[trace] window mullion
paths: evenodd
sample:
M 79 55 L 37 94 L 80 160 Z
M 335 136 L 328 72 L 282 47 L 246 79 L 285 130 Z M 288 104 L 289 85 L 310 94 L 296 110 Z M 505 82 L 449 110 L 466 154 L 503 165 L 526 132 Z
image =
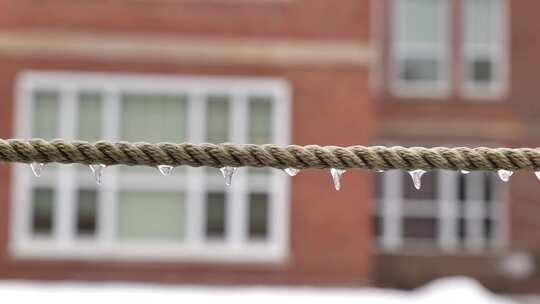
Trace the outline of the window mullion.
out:
M 438 185 L 440 196 L 438 199 L 439 205 L 438 223 L 439 227 L 439 231 L 438 240 L 440 248 L 445 251 L 455 250 L 458 244 L 457 233 L 457 213 L 458 209 L 457 202 L 457 174 L 459 173 L 444 170 L 439 172 L 439 180 Z
M 186 241 L 191 245 L 196 247 L 201 246 L 204 238 L 205 224 L 205 195 L 207 191 L 207 186 L 204 180 L 205 169 L 190 167 L 186 171 L 189 177 L 186 180 L 188 184 L 186 192 L 187 196 L 187 230 Z M 206 141 L 207 111 L 207 105 L 204 92 L 200 91 L 192 92 L 188 97 L 188 114 L 187 118 L 188 142 L 202 142 Z
M 104 182 L 98 189 L 98 202 L 97 237 L 100 247 L 109 247 L 113 245 L 116 237 L 117 216 L 118 178 L 118 170 L 117 166 L 112 166 L 107 168 L 104 177 Z M 115 141 L 120 138 L 119 130 L 121 123 L 121 107 L 120 92 L 118 88 L 106 87 L 103 94 L 102 118 L 103 116 L 102 137 L 105 139 Z
M 235 249 L 241 248 L 246 243 L 247 237 L 247 204 L 246 181 L 247 169 L 240 168 L 235 175 L 231 186 L 227 188 L 226 217 L 226 228 L 227 240 L 231 246 Z M 231 97 L 230 126 L 230 140 L 234 143 L 245 143 L 247 140 L 248 102 L 246 92 L 234 91 Z
M 397 170 L 390 170 L 392 171 L 385 172 L 383 178 L 382 201 L 383 207 L 382 205 L 383 218 L 382 216 L 383 226 L 382 245 L 385 250 L 392 251 L 400 249 L 403 243 L 403 209 L 403 184 L 402 173 Z
M 55 240 L 60 248 L 66 248 L 73 245 L 76 204 L 76 186 L 75 169 L 73 165 L 65 165 L 58 167 L 58 174 L 56 186 L 56 199 L 54 215 L 55 220 L 54 222 Z M 70 86 L 62 88 L 60 94 L 60 105 L 59 109 L 60 113 L 60 119 L 58 123 L 58 136 L 67 140 L 73 140 L 76 136 L 76 128 L 77 124 L 76 119 L 78 111 L 78 103 L 75 88 Z

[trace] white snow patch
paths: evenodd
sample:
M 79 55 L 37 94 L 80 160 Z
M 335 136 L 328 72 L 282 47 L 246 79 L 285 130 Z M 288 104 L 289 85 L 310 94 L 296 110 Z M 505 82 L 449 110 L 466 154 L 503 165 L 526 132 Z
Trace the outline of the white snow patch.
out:
M 508 299 L 492 294 L 475 281 L 467 278 L 456 277 L 437 280 L 412 292 L 371 288 L 348 289 L 342 288 L 287 287 L 220 287 L 198 286 L 170 286 L 142 284 L 100 283 L 41 283 L 21 281 L 0 281 L 0 297 L 3 303 L 29 303 L 80 304 L 89 303 L 93 304 L 108 303 L 121 303 L 128 300 L 130 304 L 139 303 L 176 303 L 263 304 L 267 303 L 278 304 L 292 303 L 297 304 L 309 303 L 356 304 L 360 303 L 381 304 L 415 304 L 434 303 L 443 304 L 448 303 L 455 304 L 458 300 L 464 303 L 487 304 L 509 304 L 514 302 Z

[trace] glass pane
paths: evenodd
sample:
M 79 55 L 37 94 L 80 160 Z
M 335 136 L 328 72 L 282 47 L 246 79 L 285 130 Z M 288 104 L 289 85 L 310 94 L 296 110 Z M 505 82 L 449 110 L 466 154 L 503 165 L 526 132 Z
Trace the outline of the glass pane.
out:
M 437 236 L 437 219 L 433 218 L 403 218 L 403 232 L 404 238 L 423 239 L 435 239 Z
M 472 81 L 480 83 L 488 83 L 494 80 L 493 73 L 493 63 L 490 59 L 484 58 L 479 58 L 472 60 L 471 64 L 472 68 Z
M 459 240 L 464 241 L 466 238 L 467 230 L 466 219 L 462 217 L 460 218 L 458 218 L 457 229 L 458 230 L 457 232 L 458 238 Z
M 381 237 L 382 237 L 383 233 L 382 229 L 383 229 L 382 223 L 382 219 L 380 216 L 376 215 L 374 216 L 372 216 L 372 223 L 373 235 L 378 238 Z
M 502 2 L 498 0 L 466 0 L 464 8 L 465 10 L 465 36 L 466 42 L 476 44 L 492 44 L 500 41 L 502 28 Z
M 34 111 L 32 137 L 47 139 L 51 139 L 59 137 L 58 131 L 59 113 L 59 96 L 58 92 L 52 91 L 36 91 L 34 94 Z
M 249 117 L 248 122 L 248 142 L 252 144 L 263 144 L 272 143 L 272 97 L 251 97 L 249 100 L 249 108 L 248 113 Z M 269 168 L 254 168 L 250 167 L 248 171 L 252 174 L 269 174 Z
M 79 93 L 79 100 L 78 137 L 79 139 L 91 142 L 97 141 L 101 139 L 102 117 L 102 95 L 98 93 L 86 92 Z
M 435 43 L 441 40 L 442 38 L 440 34 L 443 29 L 443 22 L 440 17 L 441 7 L 443 0 L 402 0 L 398 1 L 397 32 L 398 43 Z
M 249 199 L 249 238 L 266 238 L 268 234 L 268 222 L 269 210 L 268 194 L 250 194 Z
M 171 240 L 180 241 L 184 239 L 185 235 L 186 211 L 184 194 L 180 193 L 142 192 L 120 192 L 118 206 L 118 236 L 120 240 Z
M 34 189 L 33 193 L 32 214 L 32 230 L 33 234 L 42 235 L 51 235 L 53 227 L 54 201 L 54 191 L 51 189 Z
M 408 58 L 402 60 L 402 68 L 400 76 L 401 79 L 411 81 L 435 81 L 439 79 L 439 63 L 436 59 L 432 58 Z
M 78 195 L 77 218 L 77 235 L 94 235 L 96 231 L 97 204 L 97 190 L 79 190 Z
M 420 190 L 415 189 L 411 178 L 409 174 L 404 171 L 402 175 L 403 181 L 403 194 L 405 199 L 410 200 L 436 200 L 438 196 L 438 189 L 437 185 L 438 171 L 432 171 L 424 174 L 421 179 L 422 185 Z
M 266 144 L 272 142 L 271 129 L 272 131 L 272 99 L 269 97 L 254 97 L 250 98 L 249 105 L 249 143 L 256 144 Z
M 134 142 L 141 141 L 153 143 L 162 142 L 183 142 L 186 138 L 186 106 L 187 100 L 186 96 L 138 94 L 124 94 L 122 97 L 122 127 L 121 136 L 122 140 Z
M 211 143 L 223 143 L 229 141 L 229 120 L 230 102 L 229 97 L 225 96 L 208 96 L 207 112 L 207 141 Z
M 212 238 L 224 238 L 225 234 L 225 224 L 226 212 L 225 193 L 208 193 L 207 197 L 206 214 L 206 236 Z

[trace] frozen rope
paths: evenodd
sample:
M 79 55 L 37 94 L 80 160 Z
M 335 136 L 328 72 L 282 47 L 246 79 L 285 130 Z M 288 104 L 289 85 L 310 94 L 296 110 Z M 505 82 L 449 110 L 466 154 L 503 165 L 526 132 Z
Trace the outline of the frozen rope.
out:
M 224 144 L 162 143 L 153 144 L 141 142 L 136 143 L 101 141 L 93 143 L 82 141 L 68 141 L 60 139 L 49 141 L 38 139 L 0 139 L 0 162 L 43 163 L 68 163 L 118 165 L 134 165 L 157 166 L 161 165 L 178 166 L 186 165 L 196 167 L 205 166 L 218 168 L 227 167 L 241 167 L 245 166 L 258 167 L 312 169 L 353 169 L 384 170 L 399 169 L 408 171 L 420 169 L 425 170 L 441 169 L 475 171 L 481 170 L 488 171 L 506 170 L 513 171 L 521 170 L 536 171 L 540 170 L 540 148 L 496 148 L 478 147 L 474 148 L 462 147 L 451 148 L 447 147 L 434 147 L 430 148 L 420 147 L 351 146 L 347 147 L 310 145 L 304 146 L 293 145 L 281 146 L 271 144 L 259 145 L 222 143 Z

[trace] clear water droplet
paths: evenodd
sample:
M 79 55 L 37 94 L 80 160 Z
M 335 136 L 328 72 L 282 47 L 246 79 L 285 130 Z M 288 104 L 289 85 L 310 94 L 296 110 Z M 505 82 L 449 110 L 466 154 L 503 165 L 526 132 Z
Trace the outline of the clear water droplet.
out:
M 157 167 L 160 173 L 164 176 L 168 176 L 172 174 L 174 170 L 174 168 L 173 166 L 165 165 L 158 165 Z
M 540 171 L 535 171 L 535 173 L 534 173 L 538 180 L 539 179 L 540 181 Z
M 44 163 L 37 163 L 36 162 L 29 164 L 30 167 L 32 172 L 35 177 L 40 177 L 42 173 L 44 165 Z
M 91 164 L 93 165 L 89 165 L 89 167 L 91 170 L 95 178 L 96 184 L 100 185 L 102 182 L 103 174 L 104 170 L 106 167 L 106 165 L 102 164 Z
M 408 172 L 412 179 L 414 186 L 417 190 L 421 189 L 421 178 L 427 171 L 421 169 L 417 169 L 417 170 L 410 171 Z
M 504 182 L 508 182 L 510 178 L 513 174 L 515 172 L 507 170 L 500 169 L 502 170 L 498 170 L 497 173 L 500 179 Z
M 379 169 L 375 170 L 377 173 L 383 173 L 386 171 Z
M 347 171 L 341 169 L 331 168 L 330 172 L 334 183 L 335 189 L 337 191 L 339 191 L 341 187 L 341 182 L 340 184 L 341 176 Z
M 285 168 L 283 171 L 290 176 L 296 176 L 300 171 L 299 169 L 293 168 Z
M 230 186 L 232 181 L 232 178 L 237 169 L 236 167 L 231 167 L 228 166 L 220 168 L 220 170 L 225 180 L 225 182 L 226 186 Z
M 464 174 L 465 175 L 470 173 L 470 171 L 466 170 L 460 170 L 461 174 Z

